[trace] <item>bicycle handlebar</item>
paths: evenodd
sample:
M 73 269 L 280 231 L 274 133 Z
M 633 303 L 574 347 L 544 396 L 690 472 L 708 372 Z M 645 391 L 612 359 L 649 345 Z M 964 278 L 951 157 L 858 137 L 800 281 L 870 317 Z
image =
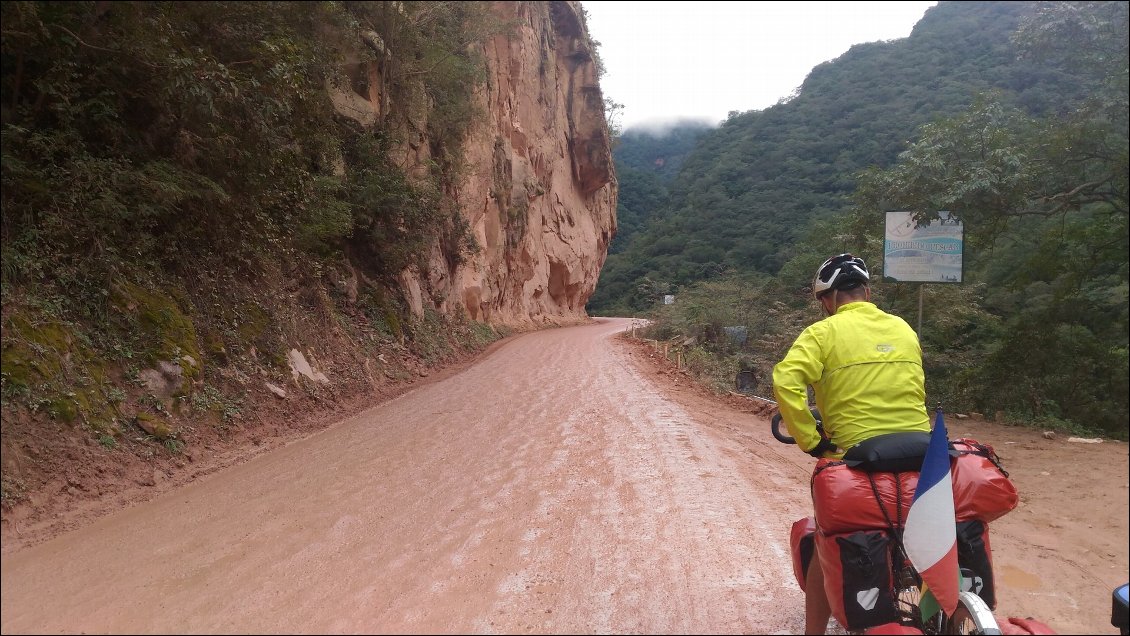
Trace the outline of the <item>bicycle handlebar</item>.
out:
M 779 412 L 773 415 L 771 422 L 771 431 L 774 437 L 780 442 L 787 444 L 794 444 L 796 443 L 795 439 L 781 432 L 782 417 Z
M 796 444 L 796 439 L 781 431 L 782 417 L 779 411 L 771 418 L 771 431 L 775 439 L 782 443 L 789 444 Z M 810 411 L 815 419 L 818 433 L 823 437 L 824 435 L 821 415 L 814 406 Z

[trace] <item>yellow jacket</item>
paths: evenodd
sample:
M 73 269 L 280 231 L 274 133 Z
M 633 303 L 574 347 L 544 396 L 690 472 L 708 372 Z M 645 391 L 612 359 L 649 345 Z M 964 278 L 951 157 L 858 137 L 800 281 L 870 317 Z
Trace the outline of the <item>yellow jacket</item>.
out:
M 820 441 L 807 401 L 807 386 L 812 385 L 825 432 L 843 452 L 866 439 L 885 433 L 908 431 L 931 431 L 926 408 L 921 346 L 914 331 L 902 318 L 884 312 L 870 302 L 853 302 L 841 306 L 835 314 L 809 326 L 798 337 L 786 355 L 773 369 L 774 394 L 787 429 L 802 450 L 812 450 Z

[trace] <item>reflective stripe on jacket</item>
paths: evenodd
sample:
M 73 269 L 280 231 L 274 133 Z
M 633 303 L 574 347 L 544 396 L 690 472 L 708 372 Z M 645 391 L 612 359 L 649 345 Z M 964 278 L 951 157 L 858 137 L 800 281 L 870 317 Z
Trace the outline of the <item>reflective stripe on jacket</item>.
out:
M 838 447 L 845 451 L 860 442 L 880 434 L 905 431 L 930 431 L 930 423 L 925 407 L 925 394 L 921 347 L 914 331 L 902 318 L 885 312 L 869 302 L 853 302 L 841 306 L 835 314 L 811 325 L 803 331 L 773 371 L 774 393 L 784 422 L 802 450 L 812 450 L 820 440 L 808 406 L 807 386 L 813 386 L 825 432 Z

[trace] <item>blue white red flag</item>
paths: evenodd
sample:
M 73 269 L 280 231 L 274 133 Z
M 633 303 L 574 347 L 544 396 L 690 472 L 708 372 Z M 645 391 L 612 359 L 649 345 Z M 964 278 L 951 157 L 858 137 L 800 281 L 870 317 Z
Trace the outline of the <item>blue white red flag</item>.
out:
M 913 500 L 908 515 L 903 537 L 903 542 L 909 559 L 921 575 L 923 582 L 923 598 L 920 604 L 925 619 L 940 608 L 950 615 L 956 609 L 959 595 L 960 575 L 957 557 L 955 512 L 947 434 L 941 409 L 939 408 Z

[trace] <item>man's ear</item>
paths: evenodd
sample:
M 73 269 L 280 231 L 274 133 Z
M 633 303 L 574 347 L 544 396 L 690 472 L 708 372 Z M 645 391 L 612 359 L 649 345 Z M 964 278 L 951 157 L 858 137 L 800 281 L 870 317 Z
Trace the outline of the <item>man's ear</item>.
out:
M 834 299 L 836 292 L 832 291 L 823 295 L 819 300 L 820 300 L 821 307 L 824 315 L 829 316 L 833 315 L 835 311 Z

